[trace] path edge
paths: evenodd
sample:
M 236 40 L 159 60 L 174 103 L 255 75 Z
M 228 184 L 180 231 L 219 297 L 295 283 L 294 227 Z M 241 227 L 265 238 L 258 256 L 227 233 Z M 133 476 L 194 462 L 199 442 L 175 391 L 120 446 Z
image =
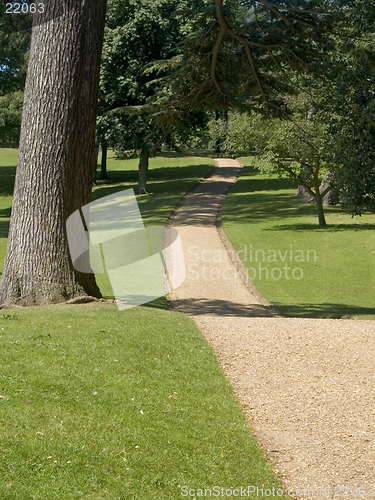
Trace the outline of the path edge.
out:
M 244 285 L 251 294 L 257 299 L 259 303 L 267 308 L 269 316 L 274 317 L 282 317 L 276 309 L 256 288 L 249 276 L 247 269 L 239 257 L 238 253 L 230 242 L 223 228 L 221 218 L 224 204 L 229 192 L 240 176 L 244 165 L 236 159 L 230 158 L 238 164 L 237 170 L 237 174 L 235 179 L 221 196 L 215 218 L 215 225 L 220 239 L 225 249 L 237 271 Z M 176 205 L 166 222 L 165 227 L 166 228 L 171 226 L 176 212 L 180 210 L 183 205 L 185 197 L 192 193 L 199 185 L 214 174 L 216 169 L 220 167 L 218 161 L 226 158 L 220 158 L 216 157 L 212 158 L 216 164 L 213 167 L 199 182 L 186 192 Z M 170 309 L 170 301 L 167 293 L 167 299 L 168 309 Z
M 239 166 L 239 173 L 236 179 L 222 196 L 219 205 L 215 221 L 218 234 L 233 264 L 237 270 L 245 286 L 252 295 L 254 295 L 261 305 L 265 306 L 272 317 L 280 317 L 281 315 L 273 305 L 259 292 L 250 278 L 246 267 L 241 260 L 237 252 L 231 243 L 223 228 L 222 221 L 222 213 L 225 201 L 231 189 L 240 176 L 244 166 L 239 160 L 232 159 L 237 162 Z

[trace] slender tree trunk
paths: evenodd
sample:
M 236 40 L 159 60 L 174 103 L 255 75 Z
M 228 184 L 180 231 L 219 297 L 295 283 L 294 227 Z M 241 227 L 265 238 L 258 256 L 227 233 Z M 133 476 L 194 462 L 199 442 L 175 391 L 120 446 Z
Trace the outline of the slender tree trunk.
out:
M 95 151 L 94 168 L 95 172 L 94 181 L 93 181 L 95 185 L 95 183 L 98 163 L 100 150 L 100 145 L 98 141 L 96 139 L 95 146 Z
M 69 254 L 66 226 L 68 216 L 84 205 L 90 203 L 95 160 L 95 138 L 97 95 L 106 6 L 106 0 L 51 0 L 46 5 L 51 21 L 43 22 L 33 28 L 21 131 L 21 138 L 7 251 L 0 287 L 0 304 L 14 304 L 27 305 L 56 303 L 81 295 L 101 296 L 93 275 L 80 273 L 75 270 Z
M 317 209 L 319 226 L 322 227 L 326 227 L 326 222 L 325 218 L 323 205 L 322 198 L 320 194 L 317 194 L 315 197 L 315 204 Z
M 138 184 L 136 194 L 147 194 L 147 177 L 149 164 L 149 160 L 150 152 L 148 146 L 143 146 L 141 151 L 139 163 L 138 178 Z
M 320 187 L 318 175 L 319 169 L 317 168 L 315 172 L 314 181 L 314 186 L 315 190 L 314 199 L 318 215 L 318 222 L 320 227 L 326 227 L 326 222 L 324 212 L 323 201 L 322 197 L 320 193 Z
M 104 180 L 108 179 L 107 170 L 107 143 L 106 141 L 102 141 L 101 146 L 102 151 L 101 156 L 101 165 L 100 180 Z

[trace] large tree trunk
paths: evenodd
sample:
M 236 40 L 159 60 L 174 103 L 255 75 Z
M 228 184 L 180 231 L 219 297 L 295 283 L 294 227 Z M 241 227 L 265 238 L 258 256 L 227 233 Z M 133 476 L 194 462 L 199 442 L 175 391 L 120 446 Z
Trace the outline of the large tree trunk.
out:
M 8 245 L 0 288 L 0 303 L 27 305 L 56 303 L 81 295 L 101 296 L 93 275 L 80 273 L 74 269 L 69 253 L 66 228 L 66 221 L 69 215 L 90 201 L 94 175 L 96 114 L 98 85 L 106 6 L 106 0 L 64 0 L 50 0 L 46 6 L 49 10 L 48 20 L 33 28 L 28 74 L 26 83 L 19 156 L 16 176 Z
M 139 163 L 138 176 L 138 185 L 136 190 L 136 194 L 147 194 L 147 177 L 149 164 L 149 160 L 150 152 L 148 146 L 143 146 L 141 151 Z

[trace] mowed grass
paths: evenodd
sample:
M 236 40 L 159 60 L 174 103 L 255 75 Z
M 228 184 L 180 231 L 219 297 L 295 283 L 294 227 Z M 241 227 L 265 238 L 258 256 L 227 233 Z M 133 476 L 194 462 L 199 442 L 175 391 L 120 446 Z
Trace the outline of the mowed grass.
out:
M 148 175 L 148 194 L 137 196 L 137 200 L 144 224 L 148 226 L 160 225 L 164 226 L 174 208 L 182 197 L 214 167 L 214 161 L 210 158 L 203 158 L 194 156 L 180 157 L 163 156 L 151 158 Z M 135 189 L 138 181 L 138 159 L 117 160 L 113 151 L 109 151 L 107 161 L 107 167 L 109 182 L 95 186 L 93 192 L 93 200 L 130 188 Z M 107 273 L 95 275 L 104 298 L 113 298 L 114 294 Z M 157 307 L 167 307 L 166 299 L 163 297 L 152 302 Z
M 144 222 L 148 224 L 165 224 L 173 209 L 185 193 L 189 190 L 200 180 L 207 175 L 214 165 L 214 159 L 193 156 L 175 157 L 162 156 L 150 158 L 150 165 L 148 175 L 148 195 L 136 196 Z M 113 152 L 109 151 L 107 163 L 107 167 L 110 183 L 95 186 L 93 192 L 93 200 L 106 196 L 125 189 L 136 188 L 138 179 L 138 159 L 117 160 Z
M 223 223 L 225 231 L 248 269 L 249 274 L 258 290 L 285 316 L 306 317 L 360 318 L 375 319 L 375 215 L 369 214 L 354 218 L 342 211 L 340 207 L 327 207 L 325 211 L 328 227 L 322 230 L 318 226 L 315 206 L 306 203 L 295 195 L 297 187 L 285 179 L 263 175 L 253 168 L 254 158 L 239 158 L 245 166 L 242 175 L 232 189 L 224 204 Z
M 214 161 L 210 158 L 202 158 L 194 156 L 178 157 L 172 157 L 168 156 L 151 158 L 148 176 L 148 188 L 149 194 L 136 197 L 138 202 L 143 221 L 147 225 L 160 225 L 164 226 L 174 208 L 185 193 L 189 190 L 201 179 L 207 175 L 214 165 Z M 14 149 L 0 149 L 0 277 L 5 255 L 11 209 L 18 150 Z M 92 199 L 95 200 L 127 189 L 136 188 L 138 179 L 138 159 L 117 160 L 113 152 L 109 150 L 107 166 L 109 180 L 105 183 L 94 186 Z M 113 292 L 107 274 L 98 274 L 96 279 L 104 297 L 113 299 Z M 155 303 L 162 307 L 166 306 L 165 300 L 161 299 Z
M 212 351 L 193 322 L 182 314 L 145 307 L 119 312 L 113 304 L 69 305 L 0 311 L 0 437 L 1 461 L 0 499 L 5 500 L 111 500 L 163 498 L 180 499 L 185 485 L 194 490 L 214 487 L 231 488 L 254 486 L 265 490 L 280 486 L 244 420 L 231 388 Z M 151 163 L 149 189 L 154 194 L 138 197 L 145 223 L 163 224 L 182 195 L 210 170 L 213 161 L 207 159 L 159 159 Z M 0 257 L 4 257 L 17 152 L 0 150 L 1 202 L 2 246 Z M 109 158 L 109 173 L 113 183 L 95 187 L 94 198 L 137 185 L 136 160 L 118 162 Z
M 191 489 L 220 487 L 231 488 L 253 485 L 263 488 L 277 488 L 278 484 L 248 429 L 223 372 L 217 365 L 216 357 L 192 321 L 181 314 L 149 308 L 136 308 L 120 313 L 113 305 L 65 305 L 0 312 L 1 369 L 0 374 L 0 433 L 1 463 L 0 499 L 4 500 L 59 499 L 112 500 L 161 498 L 182 499 L 182 487 L 187 486 Z

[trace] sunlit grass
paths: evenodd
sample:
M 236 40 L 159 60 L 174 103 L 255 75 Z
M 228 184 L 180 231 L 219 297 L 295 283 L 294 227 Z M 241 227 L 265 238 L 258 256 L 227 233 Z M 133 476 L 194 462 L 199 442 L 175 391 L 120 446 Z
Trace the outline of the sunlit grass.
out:
M 329 207 L 325 209 L 328 227 L 322 230 L 318 226 L 315 206 L 295 197 L 297 187 L 284 180 L 268 177 L 251 168 L 254 158 L 242 158 L 245 168 L 243 174 L 232 189 L 224 205 L 223 216 L 224 229 L 243 260 L 258 290 L 285 316 L 344 317 L 375 318 L 375 215 L 367 214 L 359 218 L 353 218 L 338 207 Z M 281 269 L 282 275 L 279 280 L 280 271 L 273 268 Z
M 0 403 L 1 469 L 0 496 L 2 500 L 55 500 L 102 499 L 121 500 L 132 497 L 141 500 L 166 498 L 181 499 L 181 487 L 210 488 L 217 485 L 227 488 L 251 485 L 267 488 L 278 487 L 277 482 L 246 425 L 228 382 L 217 364 L 215 355 L 191 320 L 178 313 L 147 308 L 135 308 L 122 313 L 110 305 L 93 304 L 86 306 L 69 306 L 65 305 L 0 312 Z
M 88 305 L 63 305 L 0 311 L 0 431 L 1 463 L 0 499 L 5 500 L 69 500 L 180 499 L 183 486 L 196 490 L 215 487 L 234 488 L 251 485 L 272 489 L 279 485 L 245 422 L 231 388 L 212 351 L 192 321 L 179 313 L 147 307 L 140 307 L 121 312 L 113 305 L 95 303 Z M 138 198 L 145 223 L 163 224 L 183 194 L 211 169 L 213 160 L 190 158 L 184 159 L 156 159 L 150 170 L 150 194 Z M 97 186 L 94 191 L 94 199 L 136 185 L 136 160 L 118 162 L 109 158 L 110 184 Z M 4 163 L 11 168 L 4 177 L 7 201 L 11 201 L 14 171 L 16 154 L 13 150 Z M 2 213 L 1 223 L 6 223 L 10 213 Z M 6 249 L 4 244 L 0 249 L 3 258 Z M 0 244 L 7 241 L 4 234 Z

